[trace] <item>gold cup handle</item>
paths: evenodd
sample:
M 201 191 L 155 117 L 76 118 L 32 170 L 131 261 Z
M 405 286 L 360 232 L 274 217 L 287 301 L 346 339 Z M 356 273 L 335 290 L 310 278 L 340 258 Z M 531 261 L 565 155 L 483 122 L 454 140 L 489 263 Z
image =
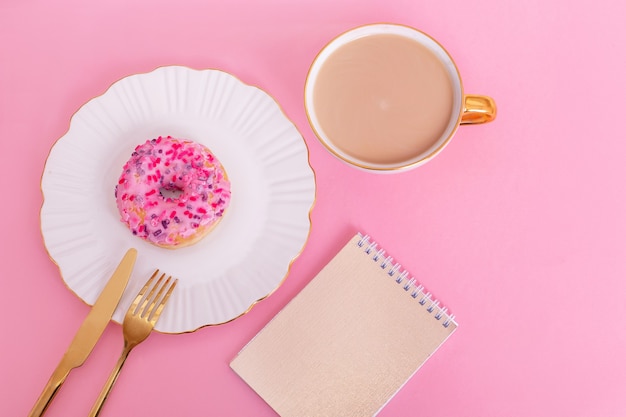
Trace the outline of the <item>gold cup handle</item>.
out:
M 464 109 L 461 118 L 461 124 L 479 124 L 493 121 L 496 117 L 497 110 L 495 102 L 491 97 L 479 95 L 465 95 L 464 100 Z

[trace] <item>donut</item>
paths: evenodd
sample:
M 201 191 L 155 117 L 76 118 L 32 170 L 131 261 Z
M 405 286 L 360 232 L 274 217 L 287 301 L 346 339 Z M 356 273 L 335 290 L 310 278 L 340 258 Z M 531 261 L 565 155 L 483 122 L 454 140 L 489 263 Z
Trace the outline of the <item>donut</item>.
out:
M 149 140 L 135 148 L 129 160 L 124 164 L 123 169 L 115 188 L 116 203 L 122 222 L 126 224 L 133 234 L 157 246 L 170 249 L 180 248 L 196 243 L 205 236 L 220 222 L 231 200 L 231 185 L 225 170 L 214 154 L 204 145 L 185 139 L 178 139 L 167 136 Z

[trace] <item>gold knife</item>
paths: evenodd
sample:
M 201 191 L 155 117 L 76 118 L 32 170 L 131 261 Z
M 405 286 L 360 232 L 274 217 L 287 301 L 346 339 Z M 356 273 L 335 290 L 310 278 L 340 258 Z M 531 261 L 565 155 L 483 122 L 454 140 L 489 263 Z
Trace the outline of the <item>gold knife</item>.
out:
M 77 332 L 71 344 L 52 375 L 43 391 L 30 413 L 28 417 L 37 417 L 42 416 L 68 375 L 71 370 L 83 364 L 110 321 L 129 280 L 137 255 L 137 249 L 131 248 L 126 253 L 117 268 L 104 288 Z

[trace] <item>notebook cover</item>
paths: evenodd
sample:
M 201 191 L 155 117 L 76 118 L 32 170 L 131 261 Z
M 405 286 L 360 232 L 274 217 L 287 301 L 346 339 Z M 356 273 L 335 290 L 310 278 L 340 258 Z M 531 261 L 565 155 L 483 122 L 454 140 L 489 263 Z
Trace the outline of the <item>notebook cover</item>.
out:
M 372 249 L 371 242 L 357 235 L 322 269 L 316 277 L 251 340 L 231 362 L 231 368 L 282 417 L 373 416 L 378 412 L 456 328 L 456 322 L 435 303 L 404 273 L 392 264 L 385 265 L 380 252 Z

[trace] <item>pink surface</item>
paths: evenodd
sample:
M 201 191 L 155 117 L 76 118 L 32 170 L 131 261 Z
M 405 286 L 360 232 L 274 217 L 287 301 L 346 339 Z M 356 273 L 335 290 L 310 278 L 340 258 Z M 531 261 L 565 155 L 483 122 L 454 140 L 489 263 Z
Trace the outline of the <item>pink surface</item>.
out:
M 244 317 L 228 324 L 183 335 L 154 334 L 132 354 L 101 416 L 274 416 L 274 412 L 229 369 L 228 363 L 241 347 L 309 281 L 355 229 L 370 233 L 450 307 L 459 320 L 460 328 L 379 415 L 384 416 L 626 416 L 626 337 L 623 329 L 626 287 L 626 146 L 621 127 L 626 86 L 624 3 L 616 1 L 532 1 L 515 3 L 490 0 L 451 3 L 416 0 L 358 1 L 354 0 L 189 2 L 151 1 L 59 2 L 3 0 L 0 4 L 0 124 L 3 133 L 0 167 L 5 193 L 0 210 L 6 237 L 0 244 L 2 263 L 0 302 L 4 333 L 0 340 L 0 416 L 26 416 L 89 308 L 67 290 L 43 245 L 39 229 L 40 179 L 48 150 L 67 128 L 72 113 L 121 77 L 167 65 L 224 69 L 272 94 L 299 128 L 308 144 L 318 187 L 309 242 L 283 286 Z M 381 21 L 409 24 L 434 36 L 450 51 L 460 68 L 467 93 L 490 94 L 499 104 L 498 120 L 489 125 L 463 128 L 439 157 L 419 169 L 393 176 L 363 173 L 339 163 L 317 142 L 306 120 L 302 102 L 306 70 L 319 49 L 331 38 L 352 26 Z M 123 344 L 120 325 L 111 324 L 85 365 L 72 373 L 46 415 L 51 416 L 84 416 L 89 411 Z

